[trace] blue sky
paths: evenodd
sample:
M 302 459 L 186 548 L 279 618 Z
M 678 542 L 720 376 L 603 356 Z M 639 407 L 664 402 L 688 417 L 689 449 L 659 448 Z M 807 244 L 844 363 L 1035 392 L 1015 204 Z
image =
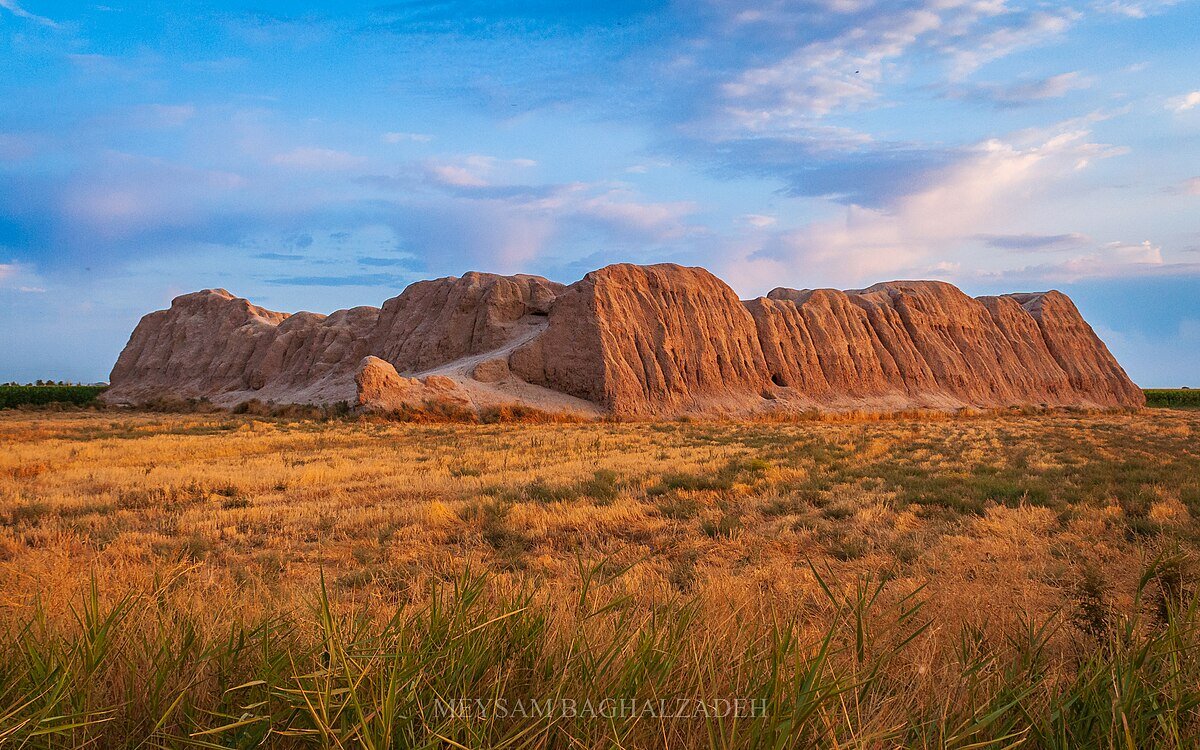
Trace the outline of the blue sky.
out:
M 777 286 L 853 288 L 892 278 L 942 278 L 973 294 L 1058 288 L 1070 293 L 1137 382 L 1150 387 L 1200 383 L 1200 2 L 1159 0 L 900 0 L 621 2 L 257 2 L 0 0 L 0 379 L 103 380 L 139 317 L 185 291 L 220 286 L 274 309 L 327 311 L 391 298 L 411 281 L 472 270 L 539 273 L 567 283 L 610 261 L 675 262 L 707 266 L 748 298 Z

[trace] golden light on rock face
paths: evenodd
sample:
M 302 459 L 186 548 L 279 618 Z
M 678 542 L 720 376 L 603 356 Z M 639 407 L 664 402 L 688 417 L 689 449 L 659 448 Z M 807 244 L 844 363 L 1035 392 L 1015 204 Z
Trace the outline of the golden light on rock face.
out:
M 1067 297 L 1057 292 L 973 298 L 944 282 L 890 282 L 855 291 L 775 289 L 768 297 L 742 302 L 725 283 L 702 268 L 618 264 L 595 271 L 568 287 L 537 277 L 473 273 L 414 284 L 379 308 L 359 307 L 325 316 L 271 312 L 217 289 L 177 297 L 170 309 L 143 317 L 114 368 L 106 398 L 111 404 L 203 398 L 228 407 L 247 401 L 317 404 L 341 403 L 385 412 L 428 405 L 471 411 L 512 406 L 583 416 L 610 414 L 622 416 L 792 414 L 811 410 L 889 412 L 918 408 L 942 410 L 1020 406 L 1137 407 L 1145 400 Z

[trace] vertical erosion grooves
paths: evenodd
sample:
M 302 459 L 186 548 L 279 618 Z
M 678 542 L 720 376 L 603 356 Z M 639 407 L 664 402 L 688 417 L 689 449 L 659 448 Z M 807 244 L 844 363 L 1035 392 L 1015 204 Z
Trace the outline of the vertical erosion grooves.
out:
M 892 409 L 1025 406 L 1138 407 L 1144 398 L 1069 299 L 1058 291 L 971 298 L 950 284 L 931 281 L 895 281 L 851 291 L 774 289 L 767 297 L 741 302 L 730 287 L 706 270 L 667 264 L 645 266 L 617 264 L 594 271 L 568 287 L 534 276 L 473 273 L 414 284 L 379 308 L 363 307 L 323 315 L 273 313 L 218 289 L 178 297 L 169 308 L 142 319 L 113 370 L 107 401 L 136 403 L 161 398 L 209 398 L 220 404 L 252 398 L 295 403 L 355 402 L 355 374 L 364 357 L 377 357 L 404 377 L 439 372 L 470 388 L 479 357 L 499 358 L 481 369 L 494 397 L 536 403 L 543 388 L 583 399 L 615 414 L 637 416 L 831 408 Z

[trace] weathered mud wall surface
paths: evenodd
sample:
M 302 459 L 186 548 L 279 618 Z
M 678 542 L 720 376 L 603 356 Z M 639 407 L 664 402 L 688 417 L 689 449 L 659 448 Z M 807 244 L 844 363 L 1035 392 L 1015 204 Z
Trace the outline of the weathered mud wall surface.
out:
M 777 411 L 1035 406 L 1138 407 L 1144 398 L 1066 295 L 1054 291 L 972 299 L 949 283 L 898 280 L 852 291 L 775 289 L 766 297 L 742 302 L 723 281 L 701 268 L 619 264 L 594 271 L 568 287 L 535 276 L 474 273 L 414 284 L 379 308 L 359 307 L 325 316 L 309 313 L 285 314 L 262 309 L 223 290 L 207 290 L 175 298 L 170 309 L 145 315 L 113 368 L 107 402 L 136 404 L 157 399 L 206 398 L 224 406 L 251 399 L 284 403 L 349 403 L 368 408 L 388 409 L 442 399 L 468 408 L 511 403 L 551 409 L 639 416 Z

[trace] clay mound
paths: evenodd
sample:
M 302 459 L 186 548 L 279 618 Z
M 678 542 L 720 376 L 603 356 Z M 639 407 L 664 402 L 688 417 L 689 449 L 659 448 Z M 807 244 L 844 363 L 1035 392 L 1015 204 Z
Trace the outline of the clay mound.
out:
M 354 377 L 356 364 L 367 352 L 367 337 L 374 328 L 380 311 L 372 307 L 357 307 L 324 316 L 307 312 L 294 314 L 278 325 L 274 339 L 252 375 L 248 384 L 255 398 L 265 401 L 327 403 L 350 400 L 355 392 Z M 232 392 L 231 397 L 240 397 L 240 392 Z
M 364 306 L 322 315 L 306 312 L 289 315 L 255 306 L 223 290 L 207 290 L 175 298 L 170 309 L 146 315 L 136 328 L 112 372 L 104 399 L 112 403 L 144 403 L 160 399 L 205 398 L 226 407 L 251 399 L 282 403 L 354 403 L 359 395 L 355 379 L 361 359 L 371 353 L 380 356 L 402 372 L 413 372 L 506 346 L 514 340 L 524 340 L 544 326 L 549 304 L 563 286 L 535 276 L 468 273 L 463 276 L 416 283 L 380 308 Z
M 754 315 L 773 381 L 824 403 L 861 398 L 865 405 L 905 401 L 914 407 L 998 407 L 1028 405 L 1109 407 L 1142 405 L 1142 396 L 1068 300 L 1043 321 L 1011 297 L 970 298 L 951 284 L 933 281 L 894 281 L 850 291 L 775 289 L 765 298 L 746 303 Z M 1048 341 L 1062 339 L 1063 357 L 1055 356 Z M 1020 297 L 1064 299 L 1058 291 Z M 1070 362 L 1079 372 L 1073 378 L 1062 362 Z
M 1048 292 L 1007 295 L 1022 306 L 1036 321 L 1042 333 L 1046 347 L 1066 376 L 1071 386 L 1077 393 L 1086 394 L 1097 403 L 1116 406 L 1127 405 L 1143 406 L 1145 402 L 1144 394 L 1129 378 L 1102 341 L 1080 314 L 1073 302 L 1063 293 L 1053 290 Z
M 174 298 L 170 309 L 149 314 L 142 318 L 111 372 L 109 389 L 103 394 L 106 400 L 117 402 L 141 402 L 168 397 L 182 399 L 206 397 L 214 392 L 246 389 L 274 339 L 277 327 L 289 315 L 264 309 L 234 296 L 224 289 L 208 289 Z
M 853 304 L 845 293 L 835 290 L 813 290 L 791 294 L 792 290 L 776 289 L 766 297 L 745 302 L 754 319 L 767 366 L 769 379 L 774 386 L 787 388 L 820 401 L 838 396 L 859 397 L 884 395 L 895 391 L 901 379 L 894 359 L 874 330 L 866 312 Z M 907 390 L 901 384 L 900 393 Z
M 650 266 L 620 264 L 593 271 L 568 288 L 535 276 L 474 273 L 414 284 L 380 308 L 360 307 L 327 315 L 273 313 L 219 289 L 179 296 L 168 310 L 151 313 L 140 322 L 114 368 L 105 401 L 138 404 L 157 399 L 207 398 L 222 406 L 253 399 L 283 403 L 348 403 L 364 409 L 402 409 L 433 401 L 479 409 L 509 404 L 588 414 L 650 415 L 785 412 L 815 409 L 888 411 L 915 408 L 1037 406 L 1138 407 L 1145 399 L 1067 297 L 1058 292 L 973 298 L 943 282 L 895 281 L 851 291 L 775 289 L 766 297 L 742 302 L 726 284 L 703 269 L 666 264 Z
M 999 406 L 1057 401 L 1053 393 L 1036 382 L 1007 341 L 1000 333 L 991 314 L 983 304 L 964 294 L 954 286 L 939 282 L 891 282 L 850 293 L 851 299 L 879 323 L 877 334 L 896 351 L 896 365 L 903 380 L 919 385 L 917 390 L 936 392 L 970 405 Z
M 389 362 L 373 356 L 367 356 L 360 362 L 355 378 L 357 393 L 354 405 L 365 409 L 383 411 L 393 411 L 405 408 L 418 408 L 431 404 L 451 404 L 464 408 L 471 407 L 471 400 L 451 379 L 441 376 L 428 376 L 422 379 L 402 377 Z
M 590 273 L 564 291 L 551 308 L 547 332 L 511 355 L 511 371 L 526 380 L 591 401 L 617 414 L 641 415 L 690 410 L 718 410 L 753 407 L 760 399 L 766 370 L 752 319 L 731 288 L 704 269 L 665 264 L 646 266 L 616 264 Z
M 542 322 L 529 319 L 546 317 L 552 300 L 566 287 L 540 277 L 524 275 L 510 276 L 471 272 L 460 278 L 452 277 L 413 283 L 399 296 L 385 302 L 369 343 L 370 352 L 392 363 L 401 372 L 419 372 L 468 356 L 498 349 L 517 335 L 524 324 L 532 325 Z

